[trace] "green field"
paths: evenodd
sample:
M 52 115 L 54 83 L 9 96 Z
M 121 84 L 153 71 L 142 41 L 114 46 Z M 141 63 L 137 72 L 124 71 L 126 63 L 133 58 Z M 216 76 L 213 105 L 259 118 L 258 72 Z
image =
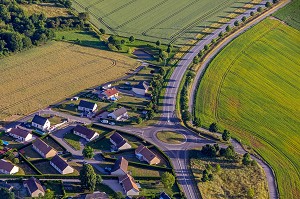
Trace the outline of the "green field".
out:
M 287 199 L 300 198 L 300 121 L 299 113 L 300 109 L 300 35 L 299 31 L 274 19 L 267 19 L 240 36 L 224 48 L 211 63 L 204 76 L 197 91 L 197 98 L 195 111 L 200 118 L 203 126 L 208 127 L 210 123 L 216 121 L 223 128 L 229 129 L 233 134 L 247 144 L 251 146 L 271 165 L 275 172 L 278 181 L 280 196 Z
M 280 19 L 284 21 L 289 25 L 299 30 L 300 30 L 300 0 L 292 0 L 292 2 L 287 5 L 286 6 L 282 8 L 274 14 L 275 17 Z
M 204 0 L 200 1 L 196 0 L 150 0 L 93 0 L 73 0 L 73 7 L 80 12 L 89 12 L 91 22 L 99 28 L 104 28 L 108 33 L 121 35 L 127 37 L 132 35 L 140 39 L 154 41 L 160 40 L 164 43 L 175 42 L 175 44 L 183 44 L 187 41 L 194 38 L 196 34 L 200 33 L 205 27 L 224 19 L 223 17 L 227 16 L 234 11 L 242 7 L 252 0 L 242 0 L 238 1 L 230 0 Z

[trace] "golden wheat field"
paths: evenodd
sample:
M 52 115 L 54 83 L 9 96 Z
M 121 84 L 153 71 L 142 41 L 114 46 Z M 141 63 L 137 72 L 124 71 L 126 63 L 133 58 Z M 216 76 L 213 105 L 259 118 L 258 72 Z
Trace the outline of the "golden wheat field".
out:
M 0 121 L 5 121 L 17 115 L 19 117 L 51 104 L 87 88 L 113 80 L 123 76 L 138 67 L 138 61 L 125 56 L 111 52 L 103 51 L 97 49 L 84 47 L 64 42 L 52 42 L 46 45 L 32 49 L 22 53 L 9 57 L 0 60 Z
M 68 16 L 70 15 L 68 10 L 66 8 L 58 7 L 53 4 L 49 3 L 43 3 L 39 4 L 21 4 L 21 6 L 25 11 L 28 15 L 37 14 L 39 14 L 44 13 L 46 17 L 51 17 L 64 16 Z

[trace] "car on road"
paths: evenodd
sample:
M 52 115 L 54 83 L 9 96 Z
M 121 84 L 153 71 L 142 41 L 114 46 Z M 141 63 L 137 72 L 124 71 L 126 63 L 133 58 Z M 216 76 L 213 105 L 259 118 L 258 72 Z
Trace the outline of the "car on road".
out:
M 101 120 L 100 122 L 104 124 L 108 124 L 110 122 L 107 120 Z
M 115 125 L 115 123 L 113 122 L 109 122 L 109 125 Z

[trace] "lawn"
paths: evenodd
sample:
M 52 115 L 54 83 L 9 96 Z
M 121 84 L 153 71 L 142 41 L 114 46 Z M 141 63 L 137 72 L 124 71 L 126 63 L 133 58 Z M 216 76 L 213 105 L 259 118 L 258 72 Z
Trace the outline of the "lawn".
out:
M 55 196 L 57 197 L 61 197 L 63 196 L 63 192 L 62 187 L 63 187 L 61 181 L 47 181 L 45 182 L 44 180 L 43 185 L 45 185 L 46 189 L 51 189 L 49 190 L 54 191 Z
M 58 144 L 57 143 L 54 139 L 49 136 L 48 136 L 42 140 L 44 141 L 44 142 L 52 147 L 57 151 L 64 151 L 64 149 Z
M 25 155 L 27 159 L 39 159 L 44 158 L 33 149 L 32 145 L 30 145 L 26 147 L 21 150 L 24 150 L 24 155 Z
M 64 42 L 50 42 L 48 44 L 17 54 L 12 57 L 2 58 L 0 64 L 0 91 L 1 95 L 0 102 L 0 120 L 6 121 L 4 119 L 14 115 L 21 117 L 29 113 L 65 98 L 87 88 L 97 85 L 99 85 L 123 76 L 127 73 L 133 71 L 139 64 L 135 60 L 122 55 L 97 49 L 84 47 Z
M 130 171 L 132 176 L 135 177 L 145 176 L 158 177 L 162 174 L 161 172 L 154 169 L 153 170 L 151 169 L 147 169 L 133 166 L 129 166 L 128 169 L 128 171 Z
M 156 135 L 159 140 L 166 143 L 171 144 L 179 144 L 185 141 L 185 139 L 183 135 L 179 133 L 168 131 L 160 131 L 159 133 L 158 131 Z
M 299 115 L 300 109 L 300 80 L 299 76 L 300 72 L 300 32 L 292 27 L 288 26 L 277 20 L 269 18 L 260 23 L 233 41 L 221 51 L 211 63 L 204 76 L 197 92 L 197 99 L 195 109 L 196 117 L 200 117 L 203 126 L 208 127 L 211 123 L 216 121 L 221 126 L 221 130 L 225 128 L 230 130 L 232 134 L 246 144 L 252 147 L 257 152 L 271 165 L 275 172 L 277 179 L 281 198 L 300 198 L 300 163 L 299 159 L 300 155 L 300 119 Z
M 32 162 L 38 170 L 39 170 L 44 174 L 60 174 L 55 168 L 50 165 L 50 161 L 49 161 L 45 160 L 47 161 L 37 162 L 38 163 Z
M 180 0 L 154 0 L 150 1 L 146 0 L 125 0 L 121 1 L 115 0 L 105 0 L 101 1 L 95 0 L 73 0 L 73 6 L 77 11 L 82 12 L 89 11 L 91 22 L 99 28 L 104 28 L 109 33 L 128 37 L 132 35 L 140 39 L 154 41 L 160 40 L 164 43 L 175 42 L 175 44 L 185 44 L 188 40 L 193 39 L 196 34 L 201 32 L 205 27 L 217 22 L 227 20 L 224 18 L 234 11 L 244 6 L 249 0 L 233 1 L 235 0 L 201 0 L 203 1 L 189 0 L 182 1 Z
M 53 115 L 53 116 L 48 114 L 45 114 L 41 116 L 47 118 L 50 122 L 52 126 L 63 122 L 64 118 L 57 116 Z
M 264 176 L 264 172 L 262 168 L 257 165 L 255 166 L 244 166 L 240 163 L 234 163 L 230 161 L 224 159 L 218 158 L 206 158 L 198 156 L 195 158 L 191 158 L 190 163 L 192 171 L 202 196 L 205 196 L 206 199 L 212 199 L 219 198 L 217 199 L 234 198 L 247 198 L 247 193 L 249 189 L 253 189 L 255 194 L 255 198 L 268 198 L 268 192 L 267 183 Z M 201 181 L 203 169 L 204 170 L 207 168 L 208 164 L 212 166 L 213 170 L 212 171 L 213 177 L 212 181 L 203 182 Z M 216 164 L 220 164 L 222 170 L 218 172 L 215 171 Z
M 76 150 L 80 150 L 80 144 L 79 140 L 82 138 L 72 133 L 68 133 L 64 136 L 64 140 L 71 146 Z
M 97 150 L 106 151 L 110 151 L 112 143 L 111 145 L 111 143 L 109 139 L 110 138 L 104 138 L 102 139 L 101 139 L 94 141 L 88 143 L 88 146 L 90 146 L 94 149 Z
M 289 25 L 299 30 L 300 30 L 300 13 L 299 15 L 300 9 L 300 0 L 292 0 L 289 4 L 282 8 L 278 11 L 273 14 L 273 16 L 282 20 L 288 24 Z

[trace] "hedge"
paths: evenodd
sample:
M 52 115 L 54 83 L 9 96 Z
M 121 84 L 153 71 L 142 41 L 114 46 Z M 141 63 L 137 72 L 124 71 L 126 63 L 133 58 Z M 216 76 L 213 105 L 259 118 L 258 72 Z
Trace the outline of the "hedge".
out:
M 28 163 L 30 167 L 38 173 L 38 174 L 43 175 L 42 172 L 37 169 L 31 162 L 27 160 L 27 158 L 20 153 L 19 154 L 24 160 L 24 161 Z

